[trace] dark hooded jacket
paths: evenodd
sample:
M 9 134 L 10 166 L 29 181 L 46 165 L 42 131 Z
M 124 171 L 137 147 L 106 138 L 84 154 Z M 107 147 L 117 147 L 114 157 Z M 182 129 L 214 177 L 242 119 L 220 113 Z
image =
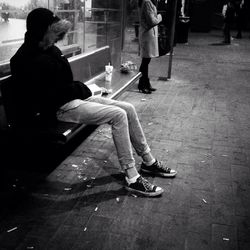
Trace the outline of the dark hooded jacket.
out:
M 47 27 L 41 27 L 42 20 L 38 18 L 39 22 L 37 27 L 34 25 L 36 20 L 32 22 L 32 28 L 28 28 L 28 15 L 27 22 L 27 31 L 25 35 L 25 40 L 23 44 L 11 59 L 10 64 L 14 87 L 16 91 L 16 99 L 18 103 L 18 109 L 20 109 L 20 116 L 22 116 L 22 123 L 28 123 L 39 118 L 45 120 L 56 120 L 56 113 L 59 107 L 72 100 L 77 99 L 85 99 L 91 96 L 91 92 L 85 84 L 73 80 L 72 71 L 67 59 L 63 55 L 59 48 L 53 46 L 46 50 L 41 49 L 38 45 L 39 42 L 45 33 L 48 27 L 51 23 L 45 22 Z M 49 12 L 48 15 L 54 14 Z M 56 22 L 60 19 L 56 18 Z

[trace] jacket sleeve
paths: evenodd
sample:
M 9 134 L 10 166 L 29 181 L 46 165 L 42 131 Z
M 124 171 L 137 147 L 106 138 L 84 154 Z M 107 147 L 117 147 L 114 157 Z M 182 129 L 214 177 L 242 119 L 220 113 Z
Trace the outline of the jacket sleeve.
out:
M 85 99 L 91 96 L 91 92 L 88 87 L 84 84 L 80 82 L 73 81 L 69 74 L 64 74 L 63 69 L 56 61 L 52 60 L 44 60 L 44 57 L 39 63 L 39 67 L 34 67 L 36 72 L 35 71 L 37 81 L 36 85 L 38 89 L 36 90 L 37 96 L 40 100 L 38 102 L 40 105 L 41 110 L 43 110 L 47 113 L 55 114 L 59 107 L 68 102 L 75 99 Z
M 145 1 L 142 7 L 142 13 L 144 13 L 145 19 L 147 26 L 146 28 L 149 29 L 159 24 L 161 21 L 158 16 L 153 5 L 150 1 Z

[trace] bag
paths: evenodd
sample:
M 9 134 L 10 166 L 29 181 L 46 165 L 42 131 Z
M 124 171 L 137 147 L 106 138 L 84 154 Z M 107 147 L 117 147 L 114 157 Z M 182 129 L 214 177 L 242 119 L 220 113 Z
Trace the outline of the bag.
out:
M 170 43 L 169 38 L 167 34 L 167 30 L 165 26 L 166 25 L 159 25 L 158 28 L 158 45 L 159 53 L 159 57 L 165 55 L 170 52 Z

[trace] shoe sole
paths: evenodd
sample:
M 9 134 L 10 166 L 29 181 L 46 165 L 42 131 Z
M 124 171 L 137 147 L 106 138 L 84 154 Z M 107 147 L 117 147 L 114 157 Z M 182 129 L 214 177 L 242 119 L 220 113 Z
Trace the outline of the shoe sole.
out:
M 130 188 L 126 186 L 125 189 L 128 191 L 142 195 L 148 197 L 153 197 L 161 195 L 164 191 L 162 188 L 160 191 L 159 191 L 152 193 L 148 193 L 141 191 Z
M 166 177 L 172 178 L 176 176 L 177 172 L 175 172 L 171 174 L 159 173 L 155 173 L 151 171 L 142 169 L 140 170 L 145 173 L 154 175 L 155 176 L 165 177 L 168 178 Z

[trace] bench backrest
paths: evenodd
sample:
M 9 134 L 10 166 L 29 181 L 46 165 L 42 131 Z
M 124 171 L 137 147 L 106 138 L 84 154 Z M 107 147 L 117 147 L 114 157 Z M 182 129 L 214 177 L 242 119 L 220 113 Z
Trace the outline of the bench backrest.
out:
M 78 44 L 73 44 L 64 46 L 60 47 L 59 47 L 62 52 L 65 56 L 67 58 L 69 58 L 76 55 L 81 54 L 81 49 Z M 10 62 L 7 60 L 3 62 L 0 62 L 0 78 L 10 75 L 11 72 L 10 67 Z M 13 51 L 17 50 L 21 45 L 22 45 L 23 41 L 22 39 L 20 42 L 15 43 L 11 45 L 11 48 L 13 48 Z M 6 44 L 2 43 L 2 45 L 0 42 L 0 49 L 3 51 L 8 51 L 10 46 L 7 42 Z
M 98 75 L 99 75 L 105 71 L 105 65 L 107 65 L 111 62 L 111 58 L 110 47 L 106 46 L 91 52 L 79 55 L 69 58 L 69 62 L 71 66 L 73 72 L 74 78 L 74 80 L 85 82 L 94 77 Z

